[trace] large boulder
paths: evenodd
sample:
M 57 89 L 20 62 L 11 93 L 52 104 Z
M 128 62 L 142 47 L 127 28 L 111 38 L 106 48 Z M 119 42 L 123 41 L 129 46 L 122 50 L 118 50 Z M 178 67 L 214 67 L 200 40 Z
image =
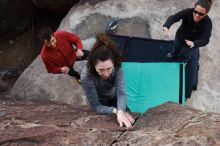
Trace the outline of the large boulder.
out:
M 127 145 L 153 146 L 164 145 L 220 145 L 220 115 L 211 113 L 206 113 L 188 108 L 172 103 L 167 103 L 149 110 L 140 117 L 138 114 L 132 114 L 136 120 L 132 130 L 127 131 L 123 128 L 119 128 L 115 116 L 98 115 L 90 111 L 86 106 L 59 104 L 44 101 L 38 102 L 32 102 L 27 100 L 23 101 L 9 100 L 3 100 L 0 97 L 0 138 L 0 145 L 17 145 L 28 146 L 32 145 L 36 146 L 49 145 L 60 145 L 64 146 L 77 145 L 84 145 L 88 146 L 97 145 L 114 145 L 112 146 Z
M 171 15 L 184 8 L 193 7 L 196 0 L 190 0 L 178 1 L 168 0 L 164 1 L 158 0 L 139 0 L 138 2 L 133 0 L 107 0 L 103 1 L 91 0 L 93 1 L 85 0 L 86 1 L 81 1 L 71 9 L 67 15 L 62 21 L 58 29 L 59 30 L 65 30 L 73 32 L 79 35 L 83 39 L 87 39 L 93 37 L 96 32 L 102 32 L 105 30 L 106 26 L 111 19 L 114 18 L 119 20 L 119 26 L 116 34 L 123 35 L 134 36 L 157 39 L 174 39 L 175 32 L 180 23 L 174 24 L 171 28 L 171 36 L 167 38 L 162 29 L 163 24 L 169 15 Z M 220 17 L 217 12 L 219 8 L 220 1 L 213 1 L 213 6 L 209 14 L 213 21 L 213 26 L 212 37 L 208 46 L 201 48 L 200 66 L 199 75 L 199 83 L 197 91 L 194 92 L 191 99 L 187 101 L 187 105 L 204 110 L 216 112 L 220 112 L 219 103 L 220 105 L 220 87 L 219 80 L 220 68 L 218 64 L 219 59 L 218 55 L 219 50 L 218 47 L 220 42 L 218 41 L 220 33 L 218 29 Z M 25 72 L 21 75 L 21 79 L 19 79 L 17 84 L 15 84 L 14 89 L 20 89 L 18 90 L 12 90 L 12 93 L 22 97 L 24 92 L 28 95 L 27 93 L 36 92 L 31 89 L 26 89 L 27 85 L 33 87 L 42 75 L 46 77 L 45 74 L 39 74 L 36 77 L 36 70 L 31 70 L 29 66 L 29 72 Z M 62 83 L 59 90 L 55 90 L 46 92 L 52 96 L 58 95 L 61 89 L 65 89 L 70 84 L 71 80 L 65 80 L 66 76 L 60 77 L 51 82 L 49 78 L 56 78 L 51 75 L 47 75 L 47 80 L 44 80 L 37 86 L 44 91 L 46 86 L 52 87 L 53 85 Z M 67 90 L 65 91 L 73 93 L 76 90 Z M 38 68 L 44 67 L 37 64 Z M 36 80 L 32 80 L 34 75 Z M 26 81 L 22 79 L 26 77 Z M 42 96 L 47 97 L 43 93 Z M 31 66 L 33 69 L 33 64 Z M 24 97 L 31 98 L 26 96 Z
M 76 103 L 77 104 L 86 104 L 84 98 L 83 90 L 82 89 L 74 78 L 66 74 L 53 74 L 47 73 L 46 69 L 39 55 L 34 61 L 23 73 L 15 84 L 11 92 L 12 95 L 16 98 L 27 98 L 35 100 L 48 100 L 66 103 L 72 104 Z

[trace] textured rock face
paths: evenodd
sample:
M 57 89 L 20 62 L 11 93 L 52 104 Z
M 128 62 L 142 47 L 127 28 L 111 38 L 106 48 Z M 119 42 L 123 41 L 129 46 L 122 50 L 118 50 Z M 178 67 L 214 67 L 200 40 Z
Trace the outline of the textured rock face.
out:
M 117 140 L 116 145 L 147 145 L 151 146 L 164 145 L 219 145 L 220 143 L 220 134 L 219 136 L 220 129 L 219 127 L 220 123 L 219 119 L 220 115 L 217 114 L 207 113 L 184 107 L 183 106 L 171 103 L 167 103 L 154 108 L 150 109 L 139 118 L 135 124 L 134 131 L 131 132 L 129 131 L 125 133 Z
M 136 1 L 132 0 L 114 0 L 98 1 L 94 0 L 90 1 L 84 1 L 80 2 L 70 10 L 67 16 L 65 17 L 60 25 L 59 30 L 65 30 L 73 32 L 79 35 L 83 40 L 94 36 L 95 32 L 103 32 L 107 24 L 111 18 L 119 19 L 119 26 L 116 34 L 123 35 L 146 37 L 150 37 L 154 39 L 174 39 L 175 32 L 179 25 L 179 22 L 171 27 L 171 34 L 170 38 L 167 38 L 162 30 L 162 26 L 169 15 L 171 15 L 184 8 L 193 7 L 196 0 L 186 0 L 182 1 L 174 0 L 168 0 L 164 1 L 160 0 L 140 0 Z M 218 54 L 220 50 L 219 50 L 218 46 L 220 46 L 219 41 L 219 19 L 218 10 L 220 6 L 220 1 L 215 0 L 209 14 L 213 21 L 213 26 L 212 37 L 208 46 L 200 48 L 201 55 L 200 60 L 199 83 L 197 91 L 193 93 L 192 98 L 187 103 L 188 105 L 199 109 L 216 112 L 220 112 L 219 103 L 220 105 L 220 86 L 219 82 L 220 78 L 219 74 L 220 68 L 218 64 L 219 60 Z M 26 90 L 24 86 L 20 86 L 21 89 L 15 93 L 19 96 L 25 92 L 34 92 L 31 90 Z M 69 85 L 70 80 L 63 82 L 62 89 Z M 34 71 L 29 71 L 29 78 L 36 76 Z M 22 84 L 29 84 L 28 80 L 24 81 L 19 80 L 18 82 L 26 82 Z M 61 80 L 54 81 L 53 84 L 59 84 Z M 52 83 L 47 82 L 47 85 L 52 86 Z M 38 85 L 41 89 L 46 86 Z M 35 80 L 30 84 L 35 84 Z M 58 92 L 49 94 L 59 94 Z M 21 75 L 26 77 L 26 74 Z M 43 81 L 42 84 L 46 84 Z
M 112 116 L 97 115 L 91 112 L 88 107 L 84 106 L 74 106 L 62 104 L 54 104 L 50 102 L 41 102 L 21 101 L 1 100 L 0 105 L 0 141 L 0 145 L 4 146 L 9 145 L 20 145 L 24 146 L 37 145 L 41 146 L 44 145 L 52 145 L 50 146 L 59 145 L 65 146 L 76 145 L 109 145 L 114 142 L 119 135 L 123 133 L 123 131 L 117 128 L 116 117 Z
M 129 131 L 119 128 L 115 116 L 110 116 L 98 115 L 90 111 L 88 107 L 84 106 L 74 106 L 63 104 L 57 104 L 49 102 L 32 102 L 27 100 L 23 101 L 9 100 L 10 99 L 4 100 L 0 99 L 0 145 L 4 146 L 8 145 L 37 146 L 47 145 L 51 146 L 56 145 L 69 146 L 74 145 L 118 145 L 143 145 L 147 146 L 170 145 L 220 145 L 220 115 L 209 113 L 205 113 L 188 108 L 172 103 L 168 103 L 149 110 L 139 118 L 138 114 L 133 114 L 136 120 L 133 128 Z

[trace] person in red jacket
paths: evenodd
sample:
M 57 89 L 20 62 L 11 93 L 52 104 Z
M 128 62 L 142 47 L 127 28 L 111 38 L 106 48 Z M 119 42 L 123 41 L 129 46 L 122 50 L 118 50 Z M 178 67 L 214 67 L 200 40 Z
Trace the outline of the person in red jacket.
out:
M 87 59 L 89 52 L 90 51 L 84 50 L 83 51 L 83 46 L 81 41 L 79 37 L 76 35 L 69 32 L 63 31 L 58 31 L 53 33 L 51 30 L 48 29 L 44 31 L 43 38 L 44 44 L 41 51 L 41 57 L 43 61 L 48 72 L 49 73 L 58 74 L 63 73 L 71 75 L 69 76 L 73 76 L 78 80 L 76 81 L 80 82 L 80 77 L 79 73 L 74 70 L 73 66 L 76 60 L 83 60 Z

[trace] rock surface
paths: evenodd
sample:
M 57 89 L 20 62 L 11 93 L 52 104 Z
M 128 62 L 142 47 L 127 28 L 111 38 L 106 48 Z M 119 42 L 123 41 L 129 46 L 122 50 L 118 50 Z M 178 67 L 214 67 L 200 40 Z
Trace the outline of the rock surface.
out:
M 135 124 L 134 128 L 135 130 L 130 132 L 130 131 L 126 132 L 121 136 L 117 140 L 116 145 L 131 145 L 140 146 L 145 145 L 154 146 L 175 145 L 173 146 L 183 145 L 187 146 L 204 145 L 220 145 L 220 119 L 219 121 L 220 116 L 219 114 L 207 113 L 196 110 L 172 103 L 167 103 L 156 107 L 149 110 L 140 117 Z
M 110 19 L 114 18 L 119 19 L 119 26 L 116 34 L 143 37 L 149 37 L 155 39 L 173 39 L 176 31 L 180 23 L 175 24 L 171 28 L 171 36 L 168 38 L 162 30 L 162 26 L 168 16 L 171 15 L 184 8 L 193 7 L 196 0 L 187 0 L 181 1 L 175 0 L 168 0 L 164 1 L 160 0 L 140 0 L 136 1 L 132 0 L 111 0 L 99 1 L 95 0 L 89 1 L 84 0 L 80 2 L 70 10 L 67 16 L 65 17 L 60 25 L 59 30 L 65 30 L 73 32 L 79 35 L 83 40 L 94 36 L 95 32 L 103 32 Z M 200 60 L 199 83 L 197 91 L 194 92 L 191 99 L 187 101 L 187 105 L 198 109 L 220 113 L 219 103 L 220 104 L 220 75 L 219 59 L 218 55 L 220 50 L 217 46 L 220 46 L 219 42 L 220 30 L 219 31 L 220 19 L 218 14 L 218 10 L 220 6 L 220 1 L 213 0 L 213 5 L 209 14 L 213 22 L 213 26 L 212 37 L 208 46 L 200 48 L 201 55 Z M 63 89 L 69 87 L 71 80 L 61 78 L 52 80 L 48 78 L 56 78 L 49 75 L 36 73 L 36 69 L 31 71 L 29 68 L 29 72 L 24 72 L 15 87 L 15 88 L 20 90 L 15 90 L 11 91 L 19 97 L 22 97 L 24 91 L 28 95 L 32 92 L 36 92 L 31 89 L 27 90 L 26 86 L 35 86 L 37 80 L 47 77 L 49 81 L 41 81 L 41 84 L 38 84 L 39 89 L 44 90 L 45 85 L 50 86 L 61 84 Z M 60 90 L 47 92 L 50 97 L 59 94 Z M 70 94 L 73 94 L 73 90 L 64 90 Z M 38 63 L 37 65 L 39 69 L 43 66 Z M 33 78 L 37 79 L 30 82 Z M 22 79 L 26 77 L 26 81 Z M 41 97 L 39 93 L 37 96 Z
M 80 106 L 75 106 L 63 104 L 59 104 L 50 102 L 37 102 L 9 99 L 11 98 L 3 99 L 1 96 L 0 105 L 0 145 L 4 146 L 8 145 L 37 146 L 47 145 L 48 146 L 60 145 L 64 146 L 77 145 L 84 145 L 88 146 L 97 145 L 143 145 L 147 146 L 168 145 L 220 145 L 220 115 L 211 113 L 206 113 L 184 107 L 180 105 L 172 103 L 167 103 L 159 106 L 148 111 L 139 118 L 138 114 L 132 114 L 137 119 L 132 130 L 128 131 L 122 128 L 118 128 L 118 124 L 115 116 L 110 116 L 98 115 L 90 111 L 88 107 L 82 105 Z

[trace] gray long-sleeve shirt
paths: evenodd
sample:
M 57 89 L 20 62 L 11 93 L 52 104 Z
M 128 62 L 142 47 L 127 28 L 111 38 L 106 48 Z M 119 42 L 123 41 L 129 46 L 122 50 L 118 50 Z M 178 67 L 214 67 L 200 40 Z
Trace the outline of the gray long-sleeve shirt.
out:
M 91 107 L 92 107 L 93 111 L 103 114 L 112 114 L 113 108 L 114 108 L 112 104 L 112 106 L 108 106 L 101 104 L 100 100 L 105 100 L 105 102 L 109 102 L 115 98 L 117 98 L 117 109 L 125 111 L 126 109 L 127 102 L 127 98 L 125 89 L 125 85 L 124 76 L 122 68 L 120 68 L 117 70 L 113 70 L 112 74 L 110 76 L 107 80 L 103 80 L 101 77 L 97 76 L 89 76 L 88 73 L 87 67 L 84 67 L 81 73 L 81 80 L 82 86 L 89 102 Z

